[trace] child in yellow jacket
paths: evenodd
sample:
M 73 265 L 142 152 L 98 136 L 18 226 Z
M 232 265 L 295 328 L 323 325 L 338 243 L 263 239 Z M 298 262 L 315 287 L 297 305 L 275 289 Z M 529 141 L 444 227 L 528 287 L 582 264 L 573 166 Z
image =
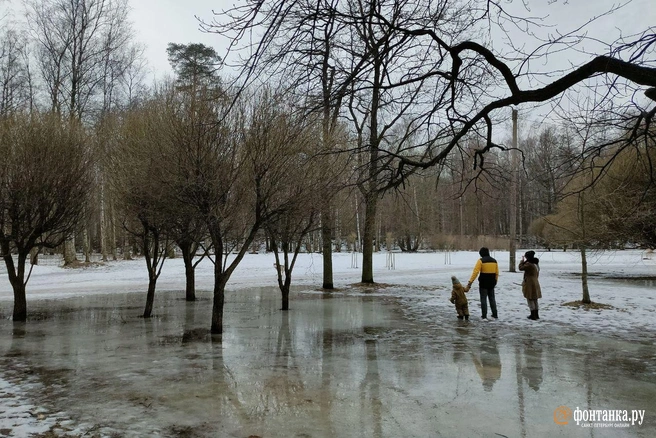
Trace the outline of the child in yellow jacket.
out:
M 458 319 L 462 319 L 469 320 L 468 301 L 465 294 L 466 290 L 455 276 L 451 276 L 452 284 L 452 294 L 450 300 L 450 302 L 454 304 L 458 315 Z

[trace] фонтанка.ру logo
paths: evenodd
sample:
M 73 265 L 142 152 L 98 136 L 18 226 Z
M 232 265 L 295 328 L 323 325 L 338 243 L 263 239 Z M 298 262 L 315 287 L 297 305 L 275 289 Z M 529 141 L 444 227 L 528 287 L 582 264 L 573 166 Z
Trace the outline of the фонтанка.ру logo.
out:
M 554 411 L 554 422 L 559 425 L 567 425 L 572 418 L 572 411 L 569 407 L 565 406 L 558 406 Z
M 645 410 L 601 409 L 581 409 L 578 407 L 573 411 L 567 406 L 561 405 L 554 410 L 553 419 L 556 424 L 562 426 L 567 425 L 572 419 L 579 427 L 612 428 L 629 427 L 637 425 L 641 426 L 644 420 Z

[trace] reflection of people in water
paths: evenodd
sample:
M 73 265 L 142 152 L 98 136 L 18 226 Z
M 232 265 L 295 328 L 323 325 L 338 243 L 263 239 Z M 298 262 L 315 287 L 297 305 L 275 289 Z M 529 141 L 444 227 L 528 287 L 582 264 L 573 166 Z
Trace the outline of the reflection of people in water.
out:
M 467 341 L 467 337 L 471 335 L 471 333 L 468 329 L 461 327 L 456 327 L 455 330 L 458 335 L 457 339 L 452 342 L 453 352 L 453 356 L 452 358 L 454 363 L 464 363 L 468 362 L 468 357 L 470 350 L 469 344 Z
M 495 341 L 491 339 L 485 341 L 478 353 L 472 353 L 472 358 L 477 371 L 482 381 L 482 384 L 485 391 L 491 391 L 495 382 L 501 377 L 501 364 L 499 352 Z
M 529 353 L 524 355 L 526 363 L 522 370 L 522 377 L 526 380 L 529 387 L 535 391 L 539 391 L 541 385 L 543 380 L 542 347 L 538 345 L 525 350 Z

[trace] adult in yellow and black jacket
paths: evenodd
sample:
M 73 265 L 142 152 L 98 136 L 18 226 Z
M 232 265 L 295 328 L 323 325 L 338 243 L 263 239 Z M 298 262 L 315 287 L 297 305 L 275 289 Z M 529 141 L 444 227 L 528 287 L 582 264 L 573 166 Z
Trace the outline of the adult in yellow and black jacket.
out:
M 479 251 L 480 258 L 475 265 L 472 275 L 465 290 L 469 290 L 478 276 L 482 316 L 482 319 L 487 319 L 487 302 L 489 298 L 491 313 L 492 318 L 498 318 L 494 289 L 498 281 L 499 271 L 497 261 L 491 257 L 488 248 L 482 247 Z

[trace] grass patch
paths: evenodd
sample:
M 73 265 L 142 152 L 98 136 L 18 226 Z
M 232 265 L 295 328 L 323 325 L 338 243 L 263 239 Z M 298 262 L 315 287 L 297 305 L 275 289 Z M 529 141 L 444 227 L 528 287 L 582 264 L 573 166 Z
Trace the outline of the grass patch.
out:
M 319 292 L 323 292 L 327 294 L 334 293 L 340 293 L 344 291 L 346 289 L 342 288 L 334 287 L 331 289 L 327 289 L 320 287 L 313 289 L 314 291 Z
M 399 286 L 385 283 L 366 283 L 358 282 L 360 283 L 355 283 L 350 285 L 351 288 L 359 288 L 367 290 L 387 289 L 387 288 Z
M 66 265 L 61 266 L 65 269 L 81 269 L 94 268 L 101 267 L 106 265 L 106 263 L 101 261 L 93 262 L 88 262 L 77 260 L 74 261 Z
M 606 276 L 605 278 L 613 280 L 638 281 L 654 281 L 656 280 L 656 276 Z
M 587 311 L 592 310 L 611 310 L 616 309 L 612 306 L 607 304 L 591 302 L 592 303 L 584 303 L 579 300 L 577 301 L 567 302 L 562 304 L 562 306 L 574 307 L 575 308 L 582 309 Z
M 361 290 L 365 292 L 374 292 L 378 290 L 393 289 L 411 289 L 417 291 L 427 291 L 432 292 L 438 290 L 448 290 L 450 293 L 451 287 L 446 287 L 442 285 L 429 286 L 397 284 L 379 283 L 364 283 L 360 282 L 358 283 L 354 283 L 347 286 L 346 290 L 351 289 Z

